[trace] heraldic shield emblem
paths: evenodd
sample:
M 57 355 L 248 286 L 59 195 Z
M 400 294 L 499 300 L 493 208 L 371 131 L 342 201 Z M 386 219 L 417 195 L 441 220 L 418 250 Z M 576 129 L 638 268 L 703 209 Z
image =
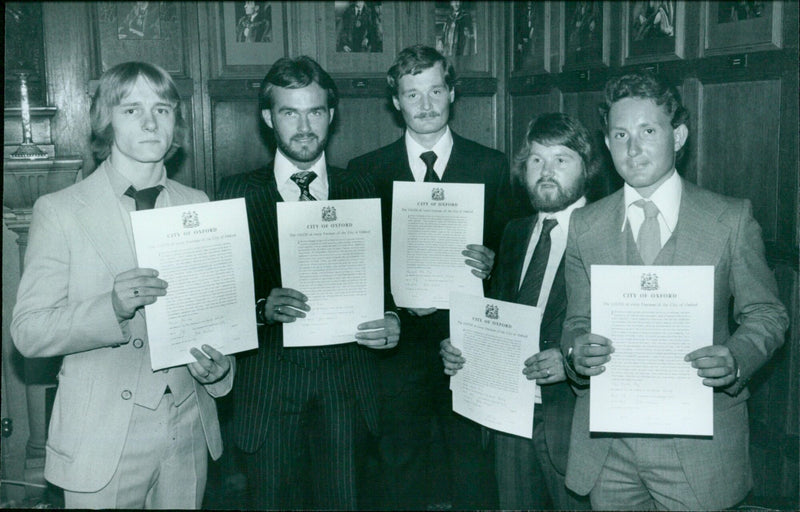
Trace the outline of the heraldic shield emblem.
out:
M 642 273 L 640 283 L 641 290 L 646 291 L 655 291 L 659 289 L 659 283 L 657 274 L 653 272 L 649 273 Z
M 487 304 L 485 308 L 485 316 L 490 319 L 495 319 L 495 320 L 499 318 L 499 309 L 497 305 L 489 304 Z
M 431 199 L 434 201 L 443 201 L 445 198 L 444 188 L 437 187 L 432 189 L 431 194 Z
M 324 206 L 322 209 L 322 220 L 328 222 L 337 221 L 337 214 L 335 206 Z
M 196 228 L 200 226 L 198 214 L 194 211 L 186 211 L 182 213 L 182 220 L 183 228 L 186 229 Z

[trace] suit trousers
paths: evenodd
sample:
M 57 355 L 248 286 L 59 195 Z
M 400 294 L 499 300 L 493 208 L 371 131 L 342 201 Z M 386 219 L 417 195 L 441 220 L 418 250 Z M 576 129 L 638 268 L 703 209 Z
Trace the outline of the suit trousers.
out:
M 703 510 L 704 508 L 698 500 L 686 477 L 675 446 L 675 439 L 671 437 L 620 437 L 613 439 L 607 458 L 596 483 L 590 494 L 593 509 L 602 510 Z
M 343 365 L 350 363 L 330 361 L 314 368 L 306 368 L 283 358 L 277 364 L 292 365 L 293 374 L 286 386 L 286 393 L 278 399 L 279 409 L 271 414 L 264 443 L 254 453 L 245 453 L 244 457 L 253 509 L 331 509 L 352 510 L 357 508 L 357 473 L 363 457 L 360 452 L 368 436 L 368 429 L 356 397 L 355 385 Z
M 495 463 L 499 497 L 499 508 L 506 510 L 587 510 L 591 508 L 587 497 L 579 496 L 567 489 L 565 485 L 565 476 L 559 473 L 551 461 L 545 435 L 544 411 L 542 404 L 536 404 L 534 411 L 533 436 L 531 440 L 500 432 L 495 432 Z
M 163 396 L 155 411 L 135 404 L 120 462 L 110 482 L 98 492 L 89 493 L 64 491 L 65 508 L 92 509 L 197 509 L 201 507 L 206 483 L 208 460 L 208 449 L 195 395 L 190 396 L 176 407 L 172 394 L 168 393 Z M 102 425 L 97 425 L 98 435 L 102 435 Z

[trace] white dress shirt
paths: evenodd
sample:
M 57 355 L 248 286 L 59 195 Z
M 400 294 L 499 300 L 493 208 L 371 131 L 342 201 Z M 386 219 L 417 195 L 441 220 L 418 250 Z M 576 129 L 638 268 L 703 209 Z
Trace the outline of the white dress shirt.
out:
M 652 201 L 659 210 L 658 219 L 660 231 L 661 244 L 662 248 L 675 229 L 678 219 L 682 190 L 681 178 L 673 168 L 672 175 L 660 185 L 650 198 L 643 198 L 637 190 L 627 184 L 624 185 L 625 216 L 620 230 L 624 231 L 626 222 L 630 223 L 634 240 L 638 242 L 639 229 L 644 221 L 644 209 L 633 204 L 637 200 L 643 199 Z
M 279 149 L 275 151 L 274 166 L 274 174 L 278 190 L 284 201 L 298 201 L 300 196 L 300 188 L 291 178 L 292 175 L 303 170 L 297 168 Z M 309 193 L 317 200 L 327 200 L 329 196 L 329 184 L 327 176 L 327 170 L 325 153 L 323 152 L 319 159 L 306 171 L 314 171 L 318 175 L 309 185 Z
M 425 148 L 412 137 L 406 129 L 405 142 L 410 168 L 416 182 L 420 182 L 424 181 L 427 168 L 425 163 L 420 157 L 421 154 L 428 151 L 436 152 L 437 158 L 434 164 L 434 170 L 440 181 L 445 170 L 451 154 L 453 146 L 453 138 L 449 126 L 432 148 Z
M 550 218 L 556 219 L 558 223 L 550 232 L 551 246 L 549 256 L 538 299 L 537 306 L 544 312 L 555 277 L 566 248 L 570 217 L 575 209 L 582 207 L 587 203 L 584 196 L 562 210 L 557 212 L 541 212 L 538 217 L 530 239 L 524 260 L 518 288 L 521 286 L 532 258 L 535 247 L 540 237 L 544 220 Z M 540 385 L 535 386 L 535 403 L 542 403 Z

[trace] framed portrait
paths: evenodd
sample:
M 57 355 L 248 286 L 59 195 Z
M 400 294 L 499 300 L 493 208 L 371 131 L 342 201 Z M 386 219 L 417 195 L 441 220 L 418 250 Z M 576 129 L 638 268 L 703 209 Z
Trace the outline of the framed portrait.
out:
M 704 20 L 704 38 L 703 51 L 704 55 L 712 55 L 762 50 L 779 49 L 783 47 L 782 30 L 783 3 L 768 1 L 721 1 L 717 2 L 705 2 L 702 12 Z
M 594 1 L 561 2 L 561 19 L 563 23 L 561 33 L 561 56 L 562 70 L 581 69 L 595 67 L 608 67 L 610 62 L 609 55 L 610 25 L 610 6 L 608 2 Z
M 167 70 L 176 78 L 187 78 L 188 57 L 185 51 L 185 37 L 183 20 L 187 19 L 185 4 L 174 2 L 141 1 L 139 2 L 103 2 L 94 4 L 95 48 L 95 71 L 98 75 L 118 63 L 133 60 L 140 60 L 155 63 Z
M 396 55 L 395 21 L 396 7 L 393 2 L 377 1 L 341 1 L 337 0 L 324 5 L 326 22 L 325 31 L 328 69 L 332 72 L 356 73 L 388 68 Z
M 7 2 L 5 6 L 5 49 L 4 72 L 4 107 L 20 108 L 20 90 L 19 73 L 23 72 L 27 74 L 27 81 L 29 105 L 41 107 L 46 105 L 46 93 L 42 5 L 38 2 Z
M 489 72 L 489 47 L 488 40 L 489 36 L 488 9 L 486 2 L 464 1 L 436 1 L 429 4 L 433 9 L 433 33 L 434 47 L 445 56 L 451 59 L 459 73 L 468 72 Z
M 684 1 L 668 0 L 628 1 L 623 6 L 623 15 L 622 46 L 625 65 L 646 62 L 672 60 L 684 58 L 684 43 L 686 6 Z
M 550 24 L 552 3 L 548 1 L 544 2 L 529 0 L 522 2 L 512 2 L 512 29 L 511 34 L 512 61 L 512 70 L 514 74 L 550 72 L 551 36 Z
M 236 76 L 246 74 L 262 74 L 272 63 L 287 54 L 287 43 L 285 35 L 285 7 L 283 2 L 265 1 L 238 1 L 219 3 L 218 21 L 220 76 Z

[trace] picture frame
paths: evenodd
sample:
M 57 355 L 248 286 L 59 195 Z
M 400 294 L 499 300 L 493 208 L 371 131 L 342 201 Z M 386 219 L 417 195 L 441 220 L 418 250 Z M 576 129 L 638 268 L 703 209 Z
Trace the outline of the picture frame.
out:
M 286 25 L 287 15 L 285 2 L 266 1 L 252 2 L 237 1 L 219 3 L 216 17 L 218 40 L 217 59 L 219 63 L 218 73 L 220 77 L 263 76 L 274 62 L 288 54 L 288 46 Z
M 511 25 L 512 75 L 548 73 L 551 71 L 550 61 L 551 49 L 551 16 L 552 2 L 548 1 L 543 2 L 531 0 L 521 2 L 514 2 L 511 6 Z
M 751 1 L 742 2 L 730 1 L 719 2 L 705 2 L 702 9 L 703 33 L 701 52 L 705 56 L 754 51 L 779 49 L 783 48 L 782 26 L 783 2 Z
M 433 46 L 445 56 L 452 61 L 459 74 L 470 73 L 490 73 L 490 61 L 489 54 L 491 50 L 489 43 L 490 27 L 488 16 L 488 2 L 465 1 L 455 2 L 437 0 L 428 4 L 433 11 L 428 11 L 433 21 Z
M 335 0 L 324 5 L 324 31 L 327 68 L 329 72 L 352 74 L 372 72 L 376 69 L 388 69 L 397 54 L 396 32 L 395 34 L 397 7 L 395 2 L 378 1 L 360 2 Z
M 179 2 L 151 1 L 149 2 L 100 2 L 93 4 L 92 12 L 95 35 L 93 39 L 95 59 L 95 72 L 98 76 L 111 67 L 119 63 L 132 60 L 139 60 L 153 63 L 162 67 L 175 78 L 188 78 L 188 57 L 185 47 L 186 34 L 183 20 L 187 19 L 186 12 L 186 4 Z
M 610 63 L 610 3 L 606 1 L 578 1 L 561 3 L 561 25 L 560 38 L 562 71 L 586 69 L 596 67 L 608 67 Z
M 623 65 L 683 59 L 685 54 L 686 3 L 682 0 L 661 0 L 656 2 L 635 0 L 623 3 L 622 24 L 622 37 Z

